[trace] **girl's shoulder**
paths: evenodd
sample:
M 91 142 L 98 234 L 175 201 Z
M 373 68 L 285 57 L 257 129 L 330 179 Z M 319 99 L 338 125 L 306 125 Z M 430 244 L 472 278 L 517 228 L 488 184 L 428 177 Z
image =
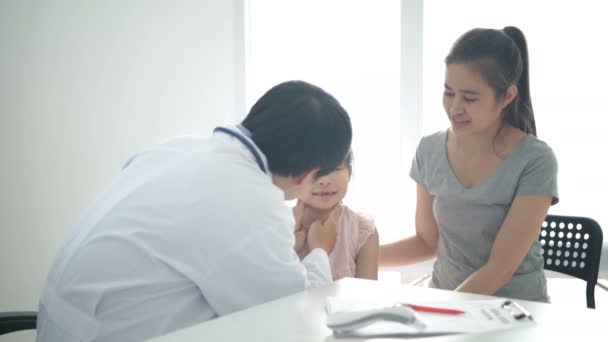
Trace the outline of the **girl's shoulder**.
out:
M 358 211 L 356 211 L 345 205 L 341 205 L 343 206 L 342 223 L 351 226 L 357 226 L 359 233 L 364 232 L 366 235 L 368 232 L 373 233 L 376 229 L 373 217 L 365 213 Z
M 353 256 L 357 255 L 360 249 L 373 234 L 377 234 L 376 226 L 372 217 L 354 210 L 343 204 L 342 224 L 345 225 L 343 232 L 348 235 L 348 239 L 350 242 L 351 253 Z

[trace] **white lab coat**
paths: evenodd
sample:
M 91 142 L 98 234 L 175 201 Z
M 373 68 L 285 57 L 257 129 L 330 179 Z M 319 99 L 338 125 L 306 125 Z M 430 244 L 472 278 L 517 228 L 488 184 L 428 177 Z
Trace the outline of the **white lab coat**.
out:
M 331 282 L 331 273 L 327 255 L 320 249 L 315 250 L 301 262 L 294 250 L 294 221 L 291 211 L 284 202 L 284 193 L 272 184 L 272 177 L 260 169 L 251 152 L 234 137 L 218 132 L 207 138 L 182 138 L 173 140 L 136 155 L 107 190 L 98 197 L 77 223 L 72 236 L 61 249 L 50 271 L 40 301 L 37 342 L 100 341 L 140 341 L 312 287 L 323 286 Z M 267 167 L 267 162 L 262 152 L 258 151 Z M 235 126 L 229 129 L 239 132 Z

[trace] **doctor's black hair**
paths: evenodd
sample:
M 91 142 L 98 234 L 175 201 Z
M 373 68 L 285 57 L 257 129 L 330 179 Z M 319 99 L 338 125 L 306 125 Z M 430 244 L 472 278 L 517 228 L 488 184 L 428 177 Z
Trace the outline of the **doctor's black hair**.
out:
M 350 148 L 352 137 L 352 129 L 349 116 L 347 112 L 334 97 L 319 87 L 303 81 L 289 81 L 277 85 L 270 89 L 255 103 L 246 117 L 241 124 L 252 133 L 252 139 L 265 155 L 271 172 L 281 176 L 298 176 L 312 169 L 319 167 L 318 178 L 336 169 L 344 160 Z

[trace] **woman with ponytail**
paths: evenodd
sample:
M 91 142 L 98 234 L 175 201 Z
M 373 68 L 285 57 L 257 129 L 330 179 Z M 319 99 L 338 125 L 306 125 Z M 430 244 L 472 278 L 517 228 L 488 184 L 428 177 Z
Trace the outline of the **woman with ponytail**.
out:
M 550 205 L 557 203 L 557 162 L 552 150 L 546 143 L 538 139 L 530 95 L 527 44 L 523 34 L 517 27 L 506 27 L 502 30 L 488 29 L 474 29 L 465 33 L 454 44 L 445 60 L 446 68 L 443 102 L 450 124 L 449 129 L 421 138 L 409 175 L 417 182 L 416 235 L 381 247 L 380 266 L 393 266 L 412 263 L 436 257 L 430 286 L 443 289 L 540 301 L 549 300 L 537 236 Z

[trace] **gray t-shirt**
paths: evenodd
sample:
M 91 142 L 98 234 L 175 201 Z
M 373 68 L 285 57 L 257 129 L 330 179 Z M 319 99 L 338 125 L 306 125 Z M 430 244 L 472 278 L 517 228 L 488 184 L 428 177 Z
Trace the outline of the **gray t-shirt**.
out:
M 471 188 L 464 188 L 456 177 L 448 161 L 446 147 L 447 131 L 442 131 L 422 138 L 419 143 L 410 173 L 412 178 L 427 189 L 433 197 L 433 210 L 439 233 L 437 257 L 434 267 L 431 285 L 433 287 L 452 290 L 459 286 L 463 281 L 487 262 L 495 239 L 511 206 L 512 201 L 516 196 L 541 194 L 553 196 L 552 205 L 558 202 L 557 185 L 557 161 L 551 148 L 545 143 L 531 135 L 525 136 L 513 149 L 509 156 L 480 184 Z M 536 239 L 521 264 L 517 269 L 509 283 L 496 292 L 497 296 L 548 302 L 546 283 L 539 243 Z

